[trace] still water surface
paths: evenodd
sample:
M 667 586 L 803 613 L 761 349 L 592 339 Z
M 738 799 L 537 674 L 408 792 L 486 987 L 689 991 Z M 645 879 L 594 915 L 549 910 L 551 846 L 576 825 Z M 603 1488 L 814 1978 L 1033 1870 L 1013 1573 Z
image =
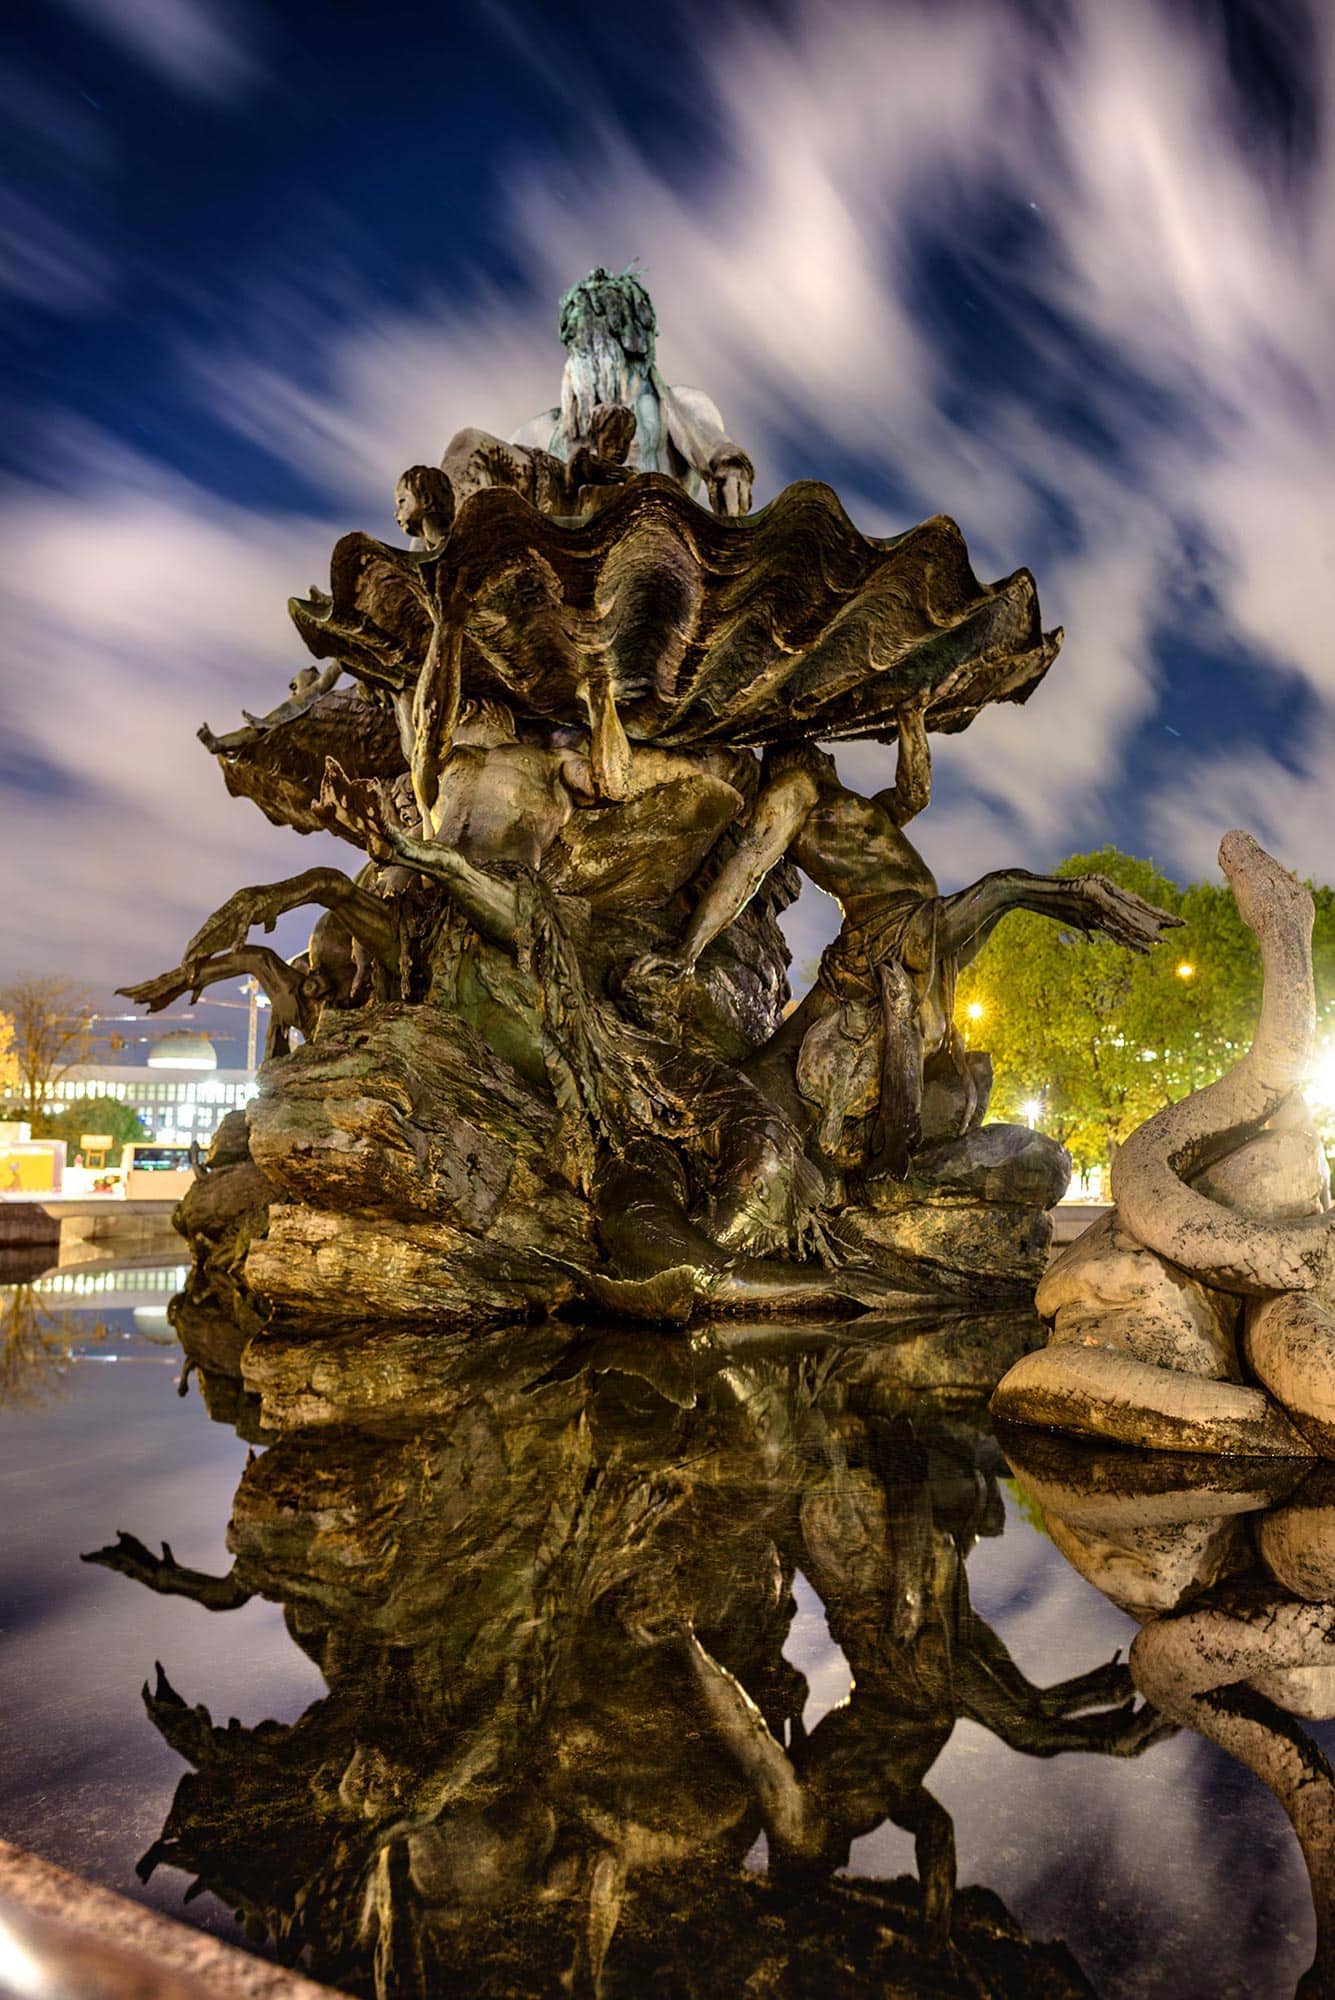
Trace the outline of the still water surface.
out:
M 1278 1803 L 1256 1778 L 1193 1734 L 1155 1735 L 1115 1671 L 1046 1701 L 1042 1690 L 1105 1667 L 1138 1628 L 1062 1559 L 1009 1470 L 980 1407 L 904 1384 L 875 1354 L 774 1336 L 664 1372 L 644 1344 L 535 1330 L 437 1346 L 419 1424 L 326 1422 L 249 1446 L 188 1387 L 164 1308 L 180 1274 L 166 1267 L 7 1290 L 0 1396 L 0 1835 L 178 1915 L 192 1879 L 206 1886 L 183 1914 L 234 1938 L 238 1905 L 352 1992 L 426 1993 L 453 1974 L 470 1993 L 549 1993 L 601 1973 L 607 1995 L 849 1992 L 1289 1996 L 1313 1953 L 1312 1898 L 1301 1856 Z M 124 1532 L 203 1578 L 225 1579 L 223 1610 L 79 1559 Z M 950 1948 L 931 1942 L 938 1907 L 953 1828 L 958 1887 Z M 161 1865 L 143 1885 L 134 1864 L 167 1830 Z M 916 1833 L 929 1909 L 913 1883 Z

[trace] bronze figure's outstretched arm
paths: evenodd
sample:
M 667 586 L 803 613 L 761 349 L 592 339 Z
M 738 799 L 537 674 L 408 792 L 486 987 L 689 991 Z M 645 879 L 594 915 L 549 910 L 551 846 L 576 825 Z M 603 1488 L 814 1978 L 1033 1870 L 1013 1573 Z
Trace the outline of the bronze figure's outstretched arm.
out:
M 253 1592 L 237 1581 L 233 1570 L 220 1577 L 188 1568 L 177 1561 L 168 1542 L 163 1542 L 161 1556 L 156 1556 L 136 1536 L 118 1530 L 116 1543 L 82 1555 L 80 1560 L 115 1571 L 143 1583 L 158 1594 L 183 1596 L 209 1610 L 237 1609 L 250 1601 Z
M 1004 914 L 1022 909 L 1069 924 L 1085 932 L 1100 934 L 1133 951 L 1147 953 L 1168 929 L 1181 926 L 1182 919 L 1161 910 L 1103 876 L 1061 878 L 1040 876 L 1018 868 L 991 872 L 966 889 L 944 899 L 940 952 L 962 967 L 972 962 Z
M 510 883 L 475 866 L 457 848 L 418 838 L 393 825 L 386 825 L 386 839 L 396 859 L 444 884 L 456 903 L 481 934 L 491 942 L 508 949 L 513 946 L 520 922 L 517 895 Z
M 297 993 L 303 975 L 267 946 L 250 946 L 230 952 L 192 960 L 136 985 L 118 990 L 120 995 L 147 1007 L 150 1013 L 158 1012 L 188 994 L 195 998 L 208 986 L 228 978 L 253 976 L 258 980 L 276 1013 L 291 1016 L 294 1026 L 299 1009 Z
M 118 990 L 123 996 L 147 1007 L 150 1014 L 161 1010 L 188 994 L 196 998 L 206 987 L 234 978 L 254 977 L 267 996 L 271 1010 L 265 1056 L 286 1052 L 288 1035 L 295 1029 L 308 1038 L 313 1031 L 323 999 L 322 984 L 304 966 L 290 965 L 268 946 L 251 945 L 192 961 L 135 986 Z
M 350 877 L 331 867 L 317 866 L 275 883 L 243 888 L 212 914 L 188 944 L 182 960 L 182 970 L 188 970 L 217 952 L 240 950 L 257 924 L 271 931 L 280 915 L 311 903 L 332 912 L 375 959 L 391 971 L 398 971 L 399 942 L 394 916 L 382 898 L 358 886 Z

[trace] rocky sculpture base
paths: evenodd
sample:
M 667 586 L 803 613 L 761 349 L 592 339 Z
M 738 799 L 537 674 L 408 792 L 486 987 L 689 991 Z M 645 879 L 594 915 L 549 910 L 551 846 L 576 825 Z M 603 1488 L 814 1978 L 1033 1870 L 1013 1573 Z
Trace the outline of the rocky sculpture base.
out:
M 672 1320 L 710 1309 L 853 1316 L 932 1300 L 1029 1303 L 1052 1237 L 1048 1212 L 1066 1187 L 1070 1160 L 1055 1142 L 1025 1128 L 990 1124 L 923 1147 L 907 1180 L 845 1190 L 827 1246 L 828 1273 L 808 1272 L 804 1288 L 787 1294 L 777 1280 L 773 1299 L 729 1297 L 727 1257 L 716 1253 L 720 1298 L 662 1289 L 680 1262 L 681 1244 L 671 1233 L 643 1243 L 640 1281 L 615 1275 L 596 1201 L 570 1182 L 555 1105 L 488 1049 L 465 1023 L 428 1007 L 386 1003 L 327 1024 L 319 1039 L 263 1066 L 260 1093 L 245 1112 L 230 1113 L 176 1219 L 195 1261 L 176 1311 L 179 1328 L 205 1364 L 235 1360 L 234 1347 L 266 1322 L 338 1326 L 373 1318 L 418 1326 L 485 1325 L 549 1313 Z
M 1022 1359 L 1003 1379 L 992 1402 L 995 1415 L 1014 1422 L 1163 1450 L 1282 1457 L 1335 1456 L 1335 1225 L 1327 1160 L 1301 1095 L 1313 1041 L 1312 901 L 1307 891 L 1244 833 L 1226 835 L 1219 855 L 1241 912 L 1259 939 L 1265 975 L 1262 1017 L 1252 1049 L 1230 1074 L 1149 1120 L 1121 1148 L 1112 1173 L 1116 1209 L 1070 1246 L 1045 1275 L 1035 1302 L 1050 1327 L 1047 1347 Z

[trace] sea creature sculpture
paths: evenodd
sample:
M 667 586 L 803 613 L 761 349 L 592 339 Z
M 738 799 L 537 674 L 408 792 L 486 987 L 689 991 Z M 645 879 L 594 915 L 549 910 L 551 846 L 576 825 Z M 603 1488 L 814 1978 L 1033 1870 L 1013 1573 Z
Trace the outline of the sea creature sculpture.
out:
M 1120 1148 L 1111 1169 L 1115 1212 L 1092 1227 L 1051 1266 L 1038 1290 L 1037 1308 L 1053 1323 L 1047 1347 L 1017 1362 L 1000 1384 L 992 1406 L 999 1417 L 1137 1444 L 1187 1451 L 1335 1456 L 1335 1225 L 1327 1164 L 1300 1094 L 1312 1057 L 1315 1004 L 1311 941 L 1313 905 L 1309 891 L 1243 831 L 1225 834 L 1218 855 L 1240 911 L 1260 945 L 1265 983 L 1261 1015 L 1251 1049 L 1224 1077 L 1148 1119 Z

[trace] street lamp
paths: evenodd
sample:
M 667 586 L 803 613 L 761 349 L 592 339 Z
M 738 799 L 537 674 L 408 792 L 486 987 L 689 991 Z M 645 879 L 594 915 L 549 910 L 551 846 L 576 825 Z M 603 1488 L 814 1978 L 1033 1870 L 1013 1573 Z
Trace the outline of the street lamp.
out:
M 976 1000 L 968 1003 L 965 1009 L 966 1017 L 973 1022 L 982 1018 L 985 1012 L 985 1008 L 981 1002 Z
M 1316 1051 L 1303 1094 L 1314 1109 L 1327 1112 L 1335 1111 L 1335 1042 L 1325 1044 Z
M 258 1048 L 258 1010 L 270 1006 L 269 998 L 253 976 L 242 984 L 241 991 L 248 996 L 249 1013 L 247 1043 L 247 1067 L 253 1076 L 256 1067 Z
M 1032 1098 L 1023 1102 L 1021 1106 L 1021 1113 L 1028 1128 L 1033 1129 L 1042 1115 L 1044 1109 L 1042 1099 Z
M 1182 981 L 1188 981 L 1194 977 L 1196 968 L 1190 961 L 1182 960 L 1176 968 L 1176 974 Z

